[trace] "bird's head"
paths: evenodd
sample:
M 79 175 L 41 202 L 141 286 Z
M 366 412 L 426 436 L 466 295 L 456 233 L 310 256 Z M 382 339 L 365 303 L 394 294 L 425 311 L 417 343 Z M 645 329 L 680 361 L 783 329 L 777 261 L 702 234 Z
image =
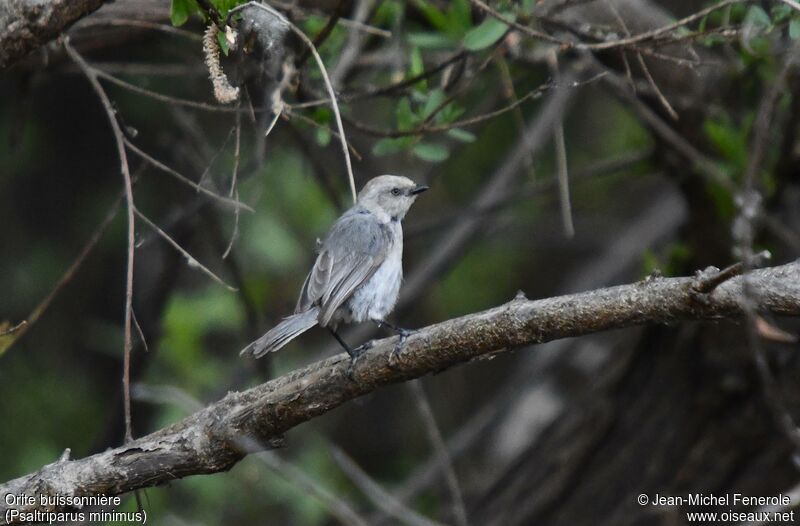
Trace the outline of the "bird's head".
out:
M 388 216 L 389 219 L 402 220 L 418 195 L 429 188 L 423 185 L 418 185 L 406 177 L 389 175 L 382 175 L 369 180 L 358 195 L 358 204 L 380 216 Z

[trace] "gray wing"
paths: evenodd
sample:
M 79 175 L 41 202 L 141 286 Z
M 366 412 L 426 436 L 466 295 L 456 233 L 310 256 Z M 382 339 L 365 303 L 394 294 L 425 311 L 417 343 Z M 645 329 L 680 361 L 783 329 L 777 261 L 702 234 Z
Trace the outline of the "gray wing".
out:
M 334 313 L 352 294 L 359 286 L 370 278 L 385 259 L 391 243 L 391 234 L 388 228 L 380 223 L 373 215 L 357 207 L 350 210 L 338 219 L 331 229 L 322 245 L 316 261 L 303 286 L 295 311 L 302 312 L 314 305 L 320 306 L 319 323 L 323 326 L 327 325 Z

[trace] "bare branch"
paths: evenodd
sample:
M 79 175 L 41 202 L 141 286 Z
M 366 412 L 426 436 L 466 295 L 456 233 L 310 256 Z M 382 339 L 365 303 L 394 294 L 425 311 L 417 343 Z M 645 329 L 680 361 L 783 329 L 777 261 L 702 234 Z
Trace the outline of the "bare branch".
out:
M 588 44 L 584 43 L 576 44 L 573 47 L 577 49 L 582 49 L 596 51 L 622 47 L 630 46 L 644 42 L 651 41 L 686 25 L 701 19 L 713 12 L 727 6 L 738 3 L 746 2 L 748 0 L 723 0 L 723 1 L 696 12 L 668 25 L 626 38 L 597 43 Z
M 348 455 L 338 446 L 330 445 L 333 459 L 354 484 L 358 486 L 361 490 L 373 503 L 377 507 L 390 516 L 396 518 L 399 522 L 412 526 L 442 526 L 441 524 L 419 514 L 405 505 L 384 489 L 375 481 Z
M 461 526 L 468 526 L 468 520 L 462 492 L 452 461 L 445 444 L 426 394 L 419 379 L 410 381 L 406 384 L 413 394 L 416 406 L 423 421 L 425 429 L 439 462 L 443 467 L 443 472 L 452 501 L 453 514 L 457 524 Z
M 228 284 L 196 259 L 177 242 L 173 239 L 162 229 L 138 210 L 134 207 L 134 212 L 139 218 L 185 257 L 189 266 L 199 269 L 213 280 L 231 291 L 236 291 L 238 290 Z
M 29 53 L 55 38 L 75 22 L 99 8 L 105 0 L 16 0 L 18 1 L 0 3 L 0 69 L 5 68 L 22 59 Z
M 377 341 L 350 372 L 350 360 L 344 353 L 313 364 L 246 391 L 229 393 L 225 398 L 175 424 L 126 445 L 81 459 L 47 465 L 38 471 L 0 485 L 0 494 L 28 495 L 55 494 L 80 496 L 101 494 L 114 495 L 156 485 L 190 475 L 226 471 L 247 453 L 238 444 L 242 437 L 249 437 L 261 444 L 275 443 L 285 431 L 381 387 L 436 372 L 480 357 L 525 345 L 633 326 L 670 323 L 682 320 L 740 319 L 743 315 L 743 275 L 722 283 L 701 302 L 696 301 L 693 277 L 652 279 L 636 283 L 534 301 L 518 298 L 501 306 L 429 326 L 408 337 L 400 357 L 390 360 L 397 337 Z M 757 311 L 800 317 L 800 261 L 781 266 L 753 271 L 749 276 Z M 37 503 L 16 508 L 28 512 L 42 510 Z M 0 516 L 5 517 L 10 506 L 1 502 Z
M 124 137 L 113 106 L 98 79 L 94 71 L 69 43 L 68 38 L 64 38 L 63 44 L 66 51 L 71 58 L 81 69 L 103 105 L 114 135 L 120 161 L 120 168 L 124 181 L 125 196 L 127 204 L 128 238 L 127 260 L 124 319 L 124 354 L 123 377 L 125 424 L 125 433 L 126 441 L 132 440 L 131 408 L 130 399 L 130 354 L 132 347 L 132 315 L 133 279 L 135 244 L 135 223 L 134 212 L 135 208 L 133 194 L 131 176 L 128 164 Z
M 38 304 L 27 318 L 14 327 L 6 331 L 0 330 L 0 337 L 15 335 L 7 345 L 0 345 L 0 356 L 10 349 L 13 344 L 33 326 L 49 307 L 55 298 L 61 291 L 73 278 L 86 259 L 100 240 L 110 225 L 117 213 L 121 201 L 118 197 L 114 202 L 101 222 L 94 231 L 73 262 L 46 296 Z
M 159 161 L 138 147 L 129 140 L 125 139 L 125 143 L 128 148 L 143 159 L 156 168 L 174 177 L 183 183 L 221 203 L 233 208 L 238 215 L 239 209 L 243 209 L 249 212 L 254 212 L 253 208 L 236 199 L 233 199 L 222 196 L 193 181 L 179 172 Z

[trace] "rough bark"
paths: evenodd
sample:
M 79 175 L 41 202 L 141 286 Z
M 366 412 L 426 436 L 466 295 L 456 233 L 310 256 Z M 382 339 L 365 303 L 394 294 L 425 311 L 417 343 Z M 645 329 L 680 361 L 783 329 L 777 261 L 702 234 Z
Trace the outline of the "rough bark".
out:
M 31 52 L 55 38 L 72 25 L 76 21 L 98 9 L 105 0 L 9 0 L 0 4 L 0 69 L 8 67 L 23 58 Z
M 723 283 L 708 294 L 697 293 L 698 278 L 652 278 L 637 283 L 533 301 L 520 296 L 504 305 L 423 328 L 406 341 L 402 354 L 393 362 L 391 357 L 397 338 L 378 341 L 348 375 L 349 361 L 343 353 L 243 392 L 232 392 L 219 401 L 177 423 L 121 447 L 75 461 L 62 460 L 0 486 L 0 522 L 4 524 L 8 512 L 5 495 L 114 495 L 160 484 L 189 475 L 226 471 L 257 444 L 276 445 L 285 431 L 379 387 L 436 372 L 464 362 L 524 345 L 644 324 L 663 324 L 686 320 L 709 320 L 741 317 L 742 276 Z M 760 310 L 779 315 L 800 316 L 800 261 L 754 272 L 748 276 L 757 292 L 755 300 Z M 40 505 L 20 506 L 25 512 L 45 511 Z

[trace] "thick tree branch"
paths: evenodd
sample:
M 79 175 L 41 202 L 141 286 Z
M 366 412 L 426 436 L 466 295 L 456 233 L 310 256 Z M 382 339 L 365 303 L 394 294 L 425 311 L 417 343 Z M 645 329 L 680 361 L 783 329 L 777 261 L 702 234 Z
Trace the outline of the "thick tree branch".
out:
M 225 398 L 175 424 L 119 448 L 74 461 L 62 460 L 0 486 L 0 524 L 4 524 L 7 510 L 6 495 L 56 494 L 73 496 L 113 495 L 164 483 L 189 475 L 226 471 L 242 458 L 254 443 L 275 445 L 287 430 L 377 388 L 435 372 L 487 355 L 525 345 L 638 325 L 693 320 L 735 319 L 742 316 L 742 276 L 736 276 L 716 286 L 708 295 L 697 291 L 697 278 L 654 278 L 631 284 L 553 298 L 530 301 L 521 296 L 501 306 L 427 327 L 410 336 L 398 360 L 389 364 L 396 337 L 380 341 L 358 361 L 351 378 L 348 374 L 349 359 L 343 354 L 316 363 L 246 391 L 229 393 Z M 781 266 L 755 271 L 748 275 L 759 311 L 800 317 L 800 260 Z M 18 507 L 28 512 L 46 510 L 38 504 Z
M 23 58 L 29 53 L 55 38 L 76 21 L 98 9 L 105 0 L 9 0 L 0 4 L 0 69 L 7 67 Z

